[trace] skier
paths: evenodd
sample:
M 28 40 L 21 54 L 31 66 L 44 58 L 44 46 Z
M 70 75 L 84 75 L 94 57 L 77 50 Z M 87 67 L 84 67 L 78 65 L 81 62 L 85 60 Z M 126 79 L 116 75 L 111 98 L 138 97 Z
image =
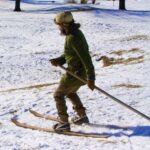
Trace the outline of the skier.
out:
M 95 73 L 94 68 L 89 52 L 89 50 L 87 42 L 82 32 L 79 28 L 80 28 L 80 24 L 74 22 L 74 20 L 71 12 L 62 12 L 57 14 L 54 20 L 55 24 L 59 27 L 61 34 L 66 36 L 65 40 L 64 51 L 64 52 L 60 57 L 56 58 L 50 60 L 51 64 L 55 66 L 64 65 L 66 62 L 68 66 L 67 69 L 85 80 L 87 80 L 87 84 L 90 89 L 94 91 L 95 81 Z M 62 123 L 58 123 L 53 126 L 54 130 L 58 132 L 61 131 L 70 131 L 70 125 L 68 119 L 67 107 L 66 104 L 65 97 L 69 98 L 73 105 L 73 109 L 77 112 L 77 117 L 76 115 L 73 119 L 72 117 L 72 122 L 77 123 L 75 124 L 89 123 L 89 120 L 86 114 L 86 110 L 76 92 L 78 91 L 81 86 L 85 84 L 83 83 L 74 77 L 67 73 L 62 76 L 59 85 L 54 94 L 54 98 L 56 103 L 56 107 L 58 112 L 58 116 L 61 122 Z

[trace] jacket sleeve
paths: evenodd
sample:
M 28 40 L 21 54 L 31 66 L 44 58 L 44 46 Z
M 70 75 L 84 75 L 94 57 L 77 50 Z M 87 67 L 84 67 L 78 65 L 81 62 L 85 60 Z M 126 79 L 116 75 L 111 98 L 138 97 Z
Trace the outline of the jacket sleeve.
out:
M 95 80 L 95 72 L 91 57 L 89 53 L 88 46 L 86 42 L 86 41 L 83 40 L 83 41 L 74 37 L 72 39 L 71 37 L 70 43 L 71 41 L 71 46 L 75 52 L 76 52 L 79 57 L 79 58 L 81 61 L 86 71 L 87 76 L 87 80 Z

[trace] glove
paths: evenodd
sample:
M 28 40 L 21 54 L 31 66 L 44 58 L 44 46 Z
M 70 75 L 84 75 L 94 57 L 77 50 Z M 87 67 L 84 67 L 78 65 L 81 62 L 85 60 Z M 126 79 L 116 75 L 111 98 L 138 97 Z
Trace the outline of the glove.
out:
M 55 66 L 62 65 L 65 63 L 65 59 L 61 57 L 56 58 L 48 60 L 52 63 L 51 64 Z
M 94 90 L 95 86 L 95 81 L 93 80 L 87 80 L 87 84 L 90 89 L 93 90 Z
M 58 66 L 58 62 L 56 57 L 55 59 L 53 59 L 49 60 L 53 66 Z

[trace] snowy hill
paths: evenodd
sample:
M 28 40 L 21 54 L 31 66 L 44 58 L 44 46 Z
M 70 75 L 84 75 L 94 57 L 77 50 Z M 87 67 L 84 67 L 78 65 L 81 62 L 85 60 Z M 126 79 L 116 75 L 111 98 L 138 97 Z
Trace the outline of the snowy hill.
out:
M 57 115 L 55 105 L 53 98 L 53 94 L 58 84 L 60 77 L 64 72 L 59 68 L 51 66 L 48 60 L 59 56 L 63 51 L 64 37 L 60 35 L 58 28 L 54 23 L 53 19 L 57 11 L 64 10 L 80 10 L 81 8 L 96 8 L 95 10 L 87 11 L 72 11 L 76 22 L 81 23 L 81 29 L 84 33 L 89 44 L 91 54 L 95 68 L 96 74 L 96 85 L 112 95 L 148 116 L 150 116 L 150 77 L 150 20 L 150 0 L 127 0 L 126 5 L 127 11 L 118 11 L 118 1 L 115 1 L 114 6 L 112 1 L 99 0 L 96 5 L 88 4 L 84 5 L 74 4 L 66 4 L 61 0 L 57 0 L 52 3 L 49 1 L 39 1 L 35 5 L 35 1 L 22 1 L 21 6 L 22 12 L 13 12 L 14 6 L 14 1 L 2 0 L 0 2 L 0 96 L 0 150 L 69 150 L 125 150 L 150 150 L 150 122 L 124 107 L 97 91 L 90 91 L 87 86 L 82 87 L 79 91 L 80 96 L 87 109 L 87 113 L 92 125 L 72 126 L 72 131 L 78 131 L 104 133 L 111 136 L 106 140 L 83 137 L 78 137 L 61 135 L 25 129 L 15 126 L 11 121 L 12 117 L 17 116 L 21 121 L 42 127 L 51 127 L 55 122 L 40 119 L 35 117 L 28 112 L 29 108 L 33 109 L 45 114 Z M 68 111 L 71 117 L 74 115 L 71 103 L 67 99 Z M 101 56 L 106 56 L 109 60 L 108 64 L 104 59 L 100 60 Z M 123 126 L 128 126 L 127 130 L 122 129 Z

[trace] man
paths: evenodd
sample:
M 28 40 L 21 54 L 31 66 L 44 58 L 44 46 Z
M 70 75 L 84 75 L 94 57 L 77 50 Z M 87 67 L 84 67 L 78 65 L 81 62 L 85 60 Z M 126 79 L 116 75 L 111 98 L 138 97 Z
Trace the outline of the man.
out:
M 63 64 L 67 63 L 68 66 L 67 69 L 77 75 L 81 77 L 82 79 L 87 80 L 87 84 L 90 89 L 93 90 L 95 85 L 95 73 L 91 58 L 89 54 L 89 50 L 87 42 L 82 32 L 79 30 L 80 24 L 75 23 L 71 12 L 62 12 L 57 14 L 54 20 L 54 21 L 58 26 L 61 32 L 61 34 L 66 36 L 64 49 L 64 53 L 60 57 L 53 59 L 50 60 L 51 64 L 55 66 L 63 65 Z M 77 116 L 72 119 L 73 122 L 77 124 L 88 123 L 89 123 L 89 120 L 86 114 L 85 108 L 76 92 L 85 83 L 83 83 L 74 77 L 67 73 L 62 76 L 60 83 L 54 94 L 54 98 L 56 103 L 56 107 L 58 112 L 59 120 L 60 118 L 61 123 L 58 123 L 53 127 L 55 131 L 59 132 L 60 131 L 69 131 L 70 129 L 70 125 L 68 120 L 67 105 L 66 107 L 65 97 L 68 97 L 71 101 L 73 105 L 73 109 L 77 112 Z

